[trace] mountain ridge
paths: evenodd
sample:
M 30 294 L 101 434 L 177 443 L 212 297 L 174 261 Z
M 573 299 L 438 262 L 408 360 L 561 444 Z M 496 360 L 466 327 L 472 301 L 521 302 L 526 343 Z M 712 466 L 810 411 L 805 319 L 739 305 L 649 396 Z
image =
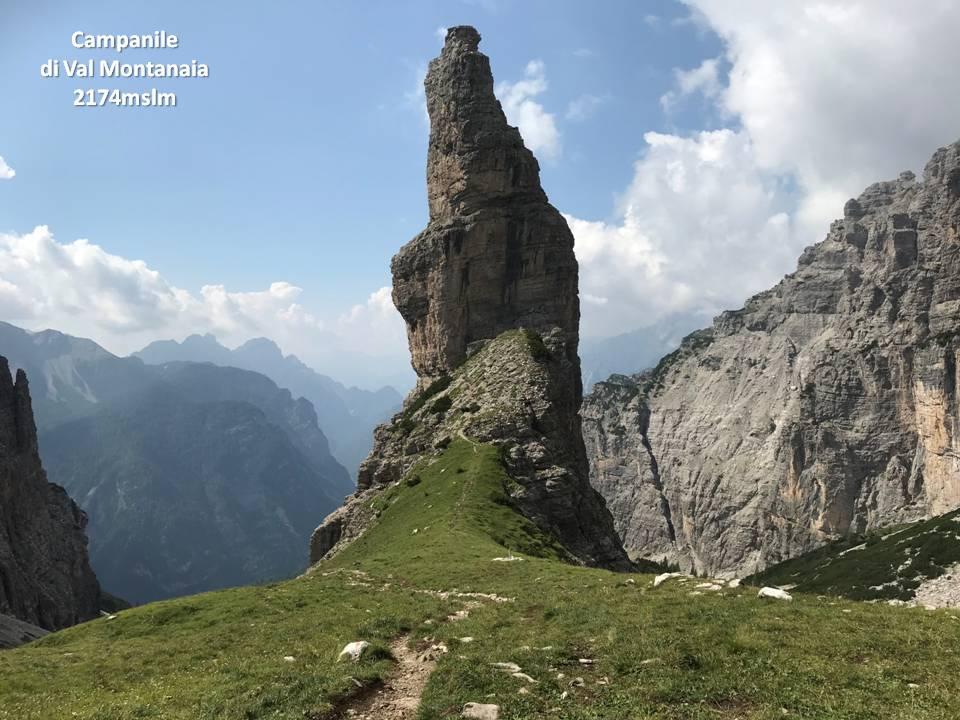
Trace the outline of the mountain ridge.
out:
M 741 310 L 723 312 L 710 328 L 693 333 L 649 373 L 595 386 L 583 409 L 594 483 L 615 510 L 618 527 L 633 555 L 663 559 L 702 573 L 746 574 L 810 550 L 835 537 L 936 514 L 960 505 L 956 389 L 960 330 L 960 251 L 960 142 L 934 152 L 921 181 L 908 171 L 894 181 L 876 183 L 845 205 L 843 218 L 833 223 L 825 240 L 804 250 L 795 272 L 747 301 Z
M 153 367 L 136 358 L 117 358 L 90 341 L 50 331 L 34 334 L 2 323 L 0 342 L 18 366 L 24 366 L 40 380 L 37 405 L 42 455 L 51 478 L 67 488 L 89 515 L 90 555 L 108 589 L 130 601 L 142 602 L 176 594 L 290 576 L 306 566 L 305 546 L 318 516 L 333 510 L 355 488 L 346 470 L 332 456 L 312 405 L 254 371 L 208 364 L 179 362 Z M 239 504 L 230 499 L 229 483 L 247 500 Z
M 311 401 L 318 415 L 318 422 L 330 440 L 333 454 L 355 477 L 358 465 L 370 450 L 373 428 L 398 409 L 403 398 L 390 385 L 371 391 L 345 385 L 312 369 L 293 355 L 284 355 L 277 344 L 266 338 L 254 338 L 232 350 L 219 343 L 213 335 L 190 335 L 179 343 L 173 340 L 156 341 L 131 356 L 150 364 L 161 364 L 173 361 L 209 362 L 221 366 L 253 370 L 269 377 L 280 386 Z

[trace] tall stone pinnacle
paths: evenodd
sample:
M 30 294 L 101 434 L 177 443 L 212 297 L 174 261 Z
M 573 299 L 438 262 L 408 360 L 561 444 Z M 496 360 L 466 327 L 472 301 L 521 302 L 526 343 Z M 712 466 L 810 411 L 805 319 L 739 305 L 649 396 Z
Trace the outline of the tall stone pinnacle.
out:
M 394 302 L 406 322 L 413 365 L 420 379 L 401 413 L 375 431 L 373 450 L 358 470 L 358 493 L 316 529 L 311 542 L 311 563 L 347 546 L 377 520 L 372 500 L 381 489 L 401 480 L 420 462 L 443 453 L 456 438 L 497 448 L 503 470 L 511 480 L 508 491 L 511 505 L 561 546 L 571 561 L 616 569 L 632 569 L 601 496 L 590 485 L 579 415 L 582 391 L 577 351 L 579 317 L 578 270 L 572 234 L 560 213 L 549 203 L 539 181 L 539 166 L 515 127 L 510 126 L 496 98 L 488 58 L 478 51 L 480 35 L 473 27 L 451 27 L 440 56 L 432 61 L 424 84 L 431 124 L 427 171 L 430 218 L 427 228 L 401 249 L 392 261 Z
M 432 61 L 424 84 L 431 125 L 427 169 L 430 218 L 427 228 L 400 250 L 392 262 L 394 302 L 407 324 L 412 363 L 422 383 L 450 371 L 464 359 L 472 342 L 491 339 L 507 330 L 521 327 L 545 333 L 560 328 L 570 360 L 576 362 L 579 324 L 578 268 L 573 249 L 573 237 L 562 215 L 549 203 L 540 183 L 538 161 L 524 145 L 518 129 L 509 125 L 496 97 L 488 58 L 478 50 L 480 35 L 473 27 L 450 27 L 441 55 Z

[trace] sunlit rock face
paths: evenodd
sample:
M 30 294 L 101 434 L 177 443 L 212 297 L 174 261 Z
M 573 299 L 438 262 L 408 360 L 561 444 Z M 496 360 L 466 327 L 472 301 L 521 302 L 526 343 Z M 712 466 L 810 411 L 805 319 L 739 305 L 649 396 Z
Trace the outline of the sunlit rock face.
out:
M 570 360 L 576 360 L 579 322 L 578 268 L 573 249 L 573 237 L 563 217 L 548 201 L 539 180 L 539 166 L 515 127 L 509 126 L 496 96 L 488 58 L 478 50 L 479 33 L 472 27 L 451 27 L 440 56 L 432 61 L 424 83 L 431 126 L 426 175 L 430 215 L 428 227 L 399 251 L 392 263 L 394 302 L 406 322 L 413 366 L 421 380 L 420 386 L 457 366 L 465 357 L 472 342 L 493 338 L 506 330 L 522 327 L 544 332 L 561 328 Z
M 742 574 L 802 553 L 835 536 L 945 512 L 960 505 L 960 403 L 957 396 L 960 329 L 960 149 L 960 143 L 936 151 L 921 180 L 906 172 L 895 181 L 876 183 L 845 205 L 843 218 L 834 222 L 825 240 L 803 252 L 797 270 L 773 288 L 750 299 L 741 310 L 721 314 L 710 328 L 692 335 L 652 373 L 599 383 L 583 405 L 584 429 L 594 486 L 604 495 L 628 550 L 634 555 L 667 559 L 698 572 Z

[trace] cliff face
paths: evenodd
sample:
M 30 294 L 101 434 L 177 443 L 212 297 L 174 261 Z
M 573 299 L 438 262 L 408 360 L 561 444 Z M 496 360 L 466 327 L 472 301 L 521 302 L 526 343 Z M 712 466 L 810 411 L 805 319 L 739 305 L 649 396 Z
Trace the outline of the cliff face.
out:
M 583 405 L 584 429 L 594 484 L 606 498 L 628 549 L 635 556 L 666 558 L 703 573 L 748 573 L 811 549 L 833 537 L 944 512 L 960 505 L 960 405 L 957 394 L 960 337 L 960 147 L 960 142 L 936 152 L 919 181 L 909 172 L 894 181 L 875 184 L 845 206 L 843 219 L 834 222 L 825 241 L 804 251 L 797 270 L 772 289 L 749 299 L 742 310 L 721 314 L 710 329 L 692 334 L 651 373 L 599 383 Z
M 87 557 L 86 517 L 61 487 L 48 482 L 39 458 L 36 432 L 26 374 L 19 370 L 14 384 L 6 358 L 0 357 L 0 612 L 49 630 L 59 629 L 97 616 L 99 611 L 99 586 Z
M 562 215 L 549 203 L 540 185 L 538 164 L 515 127 L 509 126 L 495 94 L 488 58 L 477 50 L 481 36 L 471 27 L 451 27 L 441 55 L 432 61 L 424 83 L 431 126 L 427 166 L 427 180 L 430 217 L 427 228 L 399 251 L 392 261 L 394 303 L 406 321 L 413 366 L 420 379 L 419 388 L 462 363 L 471 344 L 520 326 L 543 332 L 561 328 L 569 360 L 577 362 L 579 311 L 578 268 L 573 249 L 573 237 Z
M 359 469 L 359 495 L 316 530 L 311 545 L 311 562 L 319 560 L 340 544 L 357 536 L 373 519 L 369 500 L 387 483 L 397 482 L 418 463 L 441 451 L 455 436 L 500 446 L 508 474 L 515 482 L 509 493 L 519 509 L 562 543 L 578 562 L 617 567 L 628 564 L 602 499 L 591 487 L 578 414 L 581 389 L 579 360 L 577 356 L 579 305 L 573 238 L 562 216 L 549 204 L 539 182 L 539 167 L 515 128 L 508 125 L 494 93 L 488 58 L 478 51 L 479 35 L 472 27 L 450 28 L 442 54 L 431 63 L 425 83 L 431 128 L 427 175 L 430 221 L 427 228 L 399 251 L 392 264 L 394 302 L 406 321 L 413 365 L 419 380 L 402 413 L 376 431 L 373 451 Z

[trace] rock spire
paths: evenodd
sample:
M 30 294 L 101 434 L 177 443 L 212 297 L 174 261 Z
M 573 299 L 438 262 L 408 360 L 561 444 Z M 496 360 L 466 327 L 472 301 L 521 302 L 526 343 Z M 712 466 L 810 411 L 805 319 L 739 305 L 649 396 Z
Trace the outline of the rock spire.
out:
M 36 430 L 26 374 L 19 369 L 14 383 L 6 358 L 0 357 L 0 612 L 49 630 L 59 629 L 98 616 L 100 593 L 99 585 L 88 561 L 85 515 L 60 486 L 48 482 L 39 457 Z
M 494 338 L 502 332 L 521 327 L 545 333 L 560 327 L 569 359 L 576 361 L 579 323 L 578 269 L 573 250 L 573 237 L 562 215 L 549 203 L 540 183 L 538 161 L 524 145 L 518 129 L 509 125 L 495 94 L 489 59 L 477 49 L 481 37 L 473 27 L 450 27 L 441 55 L 432 61 L 424 84 L 431 127 L 426 174 L 430 215 L 428 227 L 399 251 L 392 263 L 394 302 L 406 322 L 413 365 L 423 384 L 455 368 L 467 355 L 473 343 Z

